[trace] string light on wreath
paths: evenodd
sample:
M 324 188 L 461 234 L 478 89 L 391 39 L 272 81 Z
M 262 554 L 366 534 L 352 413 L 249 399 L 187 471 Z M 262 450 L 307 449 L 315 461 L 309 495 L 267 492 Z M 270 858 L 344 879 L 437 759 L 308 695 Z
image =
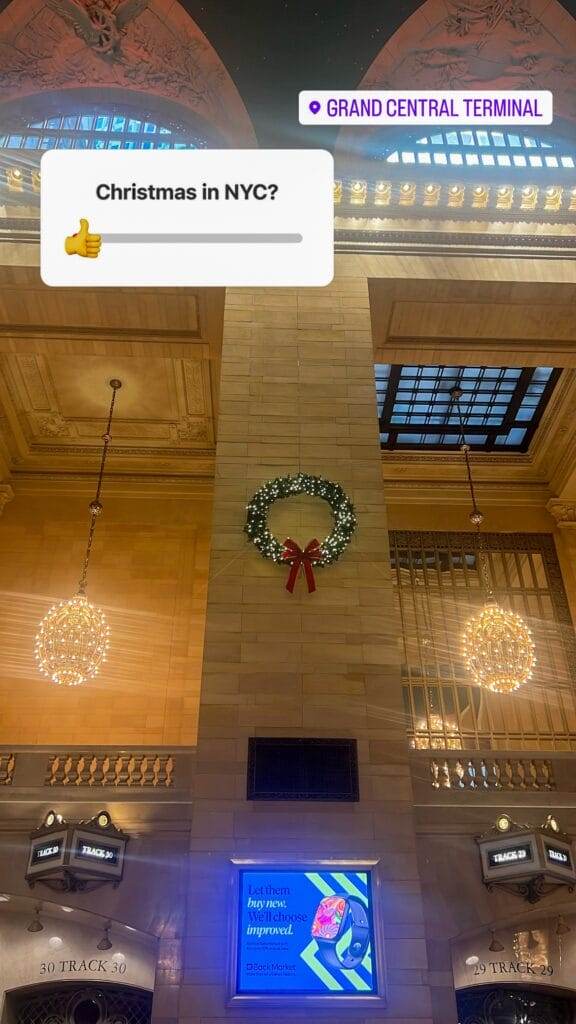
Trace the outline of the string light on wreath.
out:
M 279 477 L 264 484 L 254 495 L 247 506 L 245 532 L 263 556 L 279 564 L 289 564 L 291 569 L 286 587 L 292 593 L 299 571 L 304 569 L 309 593 L 315 590 L 314 568 L 330 565 L 341 556 L 351 539 L 356 526 L 354 506 L 340 485 L 321 477 L 303 473 L 292 476 Z M 298 495 L 305 494 L 323 499 L 329 504 L 333 514 L 334 523 L 332 532 L 321 542 L 313 538 L 304 550 L 297 543 L 289 538 L 282 543 L 269 531 L 267 520 L 269 509 L 278 500 Z

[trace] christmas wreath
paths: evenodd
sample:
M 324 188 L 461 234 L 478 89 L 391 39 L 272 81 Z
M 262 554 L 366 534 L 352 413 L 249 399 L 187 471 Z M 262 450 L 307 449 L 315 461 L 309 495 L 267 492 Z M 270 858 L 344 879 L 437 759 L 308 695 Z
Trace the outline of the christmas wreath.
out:
M 339 558 L 347 546 L 355 530 L 356 518 L 353 505 L 341 486 L 324 478 L 303 473 L 292 476 L 279 477 L 267 482 L 255 493 L 247 506 L 245 532 L 263 556 L 278 563 L 291 565 L 286 588 L 292 594 L 300 569 L 304 570 L 309 592 L 315 591 L 314 567 L 323 567 L 331 564 Z M 297 543 L 288 537 L 282 544 L 268 529 L 267 518 L 269 509 L 276 501 L 304 493 L 327 501 L 332 511 L 334 522 L 332 532 L 321 542 L 314 538 L 302 550 Z

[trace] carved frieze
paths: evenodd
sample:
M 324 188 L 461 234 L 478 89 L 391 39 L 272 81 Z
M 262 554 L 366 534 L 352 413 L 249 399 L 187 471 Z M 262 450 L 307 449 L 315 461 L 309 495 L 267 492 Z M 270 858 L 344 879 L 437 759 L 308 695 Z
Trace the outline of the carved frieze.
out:
M 248 146 L 254 144 L 254 135 L 247 113 L 234 85 L 216 53 L 183 7 L 168 0 L 13 0 L 9 10 L 0 14 L 0 101 L 19 99 L 27 95 L 70 88 L 99 87 L 145 91 L 149 97 L 156 96 L 173 100 L 205 120 L 207 133 L 221 133 L 232 144 Z
M 566 527 L 576 527 L 576 501 L 553 498 L 547 504 L 547 510 L 556 522 L 556 525 L 561 528 Z
M 554 116 L 575 120 L 574 100 L 576 85 L 576 21 L 557 0 L 544 4 L 534 0 L 448 0 L 444 5 L 427 0 L 406 20 L 378 54 L 359 85 L 363 89 L 438 89 L 479 90 L 528 89 L 551 90 L 554 95 Z M 340 131 L 338 146 L 343 154 L 363 148 L 359 127 Z M 375 129 L 366 128 L 365 135 L 371 134 Z

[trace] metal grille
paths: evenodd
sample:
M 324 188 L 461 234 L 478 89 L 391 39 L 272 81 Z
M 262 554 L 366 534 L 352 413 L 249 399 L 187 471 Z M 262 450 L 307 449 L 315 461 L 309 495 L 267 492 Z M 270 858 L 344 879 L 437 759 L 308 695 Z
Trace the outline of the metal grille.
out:
M 491 989 L 482 988 L 477 991 L 471 990 L 457 993 L 458 1016 L 459 1024 L 527 1024 L 571 1024 L 573 1018 L 574 1003 L 572 999 L 532 990 L 513 990 L 500 987 Z
M 79 988 L 67 986 L 34 993 L 8 993 L 12 1020 L 17 1024 L 81 1024 L 88 1019 L 93 1024 L 150 1024 L 152 1001 L 152 993 L 116 986 L 85 986 Z M 89 1003 L 90 1015 L 85 1009 Z
M 576 750 L 576 641 L 553 540 L 546 534 L 485 534 L 485 541 L 492 584 L 498 603 L 524 616 L 533 632 L 538 658 L 533 680 L 511 695 L 494 694 L 470 683 L 461 656 L 461 637 L 466 620 L 484 603 L 477 562 L 476 536 L 469 533 L 390 533 L 392 566 L 395 571 L 396 592 L 402 624 L 401 650 L 405 708 L 410 745 L 417 749 L 460 750 Z

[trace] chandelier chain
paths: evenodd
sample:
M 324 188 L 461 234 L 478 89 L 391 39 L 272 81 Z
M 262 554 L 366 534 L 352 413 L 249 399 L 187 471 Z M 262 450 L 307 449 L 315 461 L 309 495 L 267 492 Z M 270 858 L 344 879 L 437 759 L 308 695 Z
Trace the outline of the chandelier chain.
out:
M 488 564 L 488 558 L 481 529 L 484 517 L 478 505 L 472 472 L 470 453 L 470 446 L 466 443 L 465 432 L 465 426 L 460 402 L 462 395 L 462 391 L 457 385 L 451 392 L 451 396 L 456 408 L 459 422 L 461 443 L 460 447 L 464 457 L 472 506 L 472 510 L 470 514 L 470 520 L 475 527 L 477 539 L 476 549 L 478 568 L 481 584 L 489 601 L 493 596 Z
M 111 430 L 117 391 L 121 386 L 121 382 L 117 379 L 113 379 L 109 382 L 112 389 L 112 393 L 106 429 L 102 437 L 104 442 L 103 446 L 95 496 L 89 506 L 91 516 L 86 550 L 77 593 L 84 595 L 86 591 L 89 564 L 97 520 L 103 509 L 100 499 L 106 462 L 111 440 Z

